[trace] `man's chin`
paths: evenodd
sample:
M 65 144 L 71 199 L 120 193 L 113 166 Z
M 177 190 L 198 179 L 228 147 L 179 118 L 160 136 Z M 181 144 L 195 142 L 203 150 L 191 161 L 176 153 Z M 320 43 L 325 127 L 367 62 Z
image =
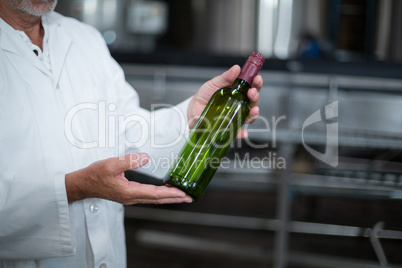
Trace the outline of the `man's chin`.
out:
M 33 4 L 31 0 L 24 0 L 20 1 L 14 0 L 7 0 L 7 1 L 11 7 L 17 11 L 31 16 L 40 17 L 48 13 L 52 12 L 55 8 L 57 4 L 57 0 L 53 0 L 45 1 L 41 3 L 37 4 Z

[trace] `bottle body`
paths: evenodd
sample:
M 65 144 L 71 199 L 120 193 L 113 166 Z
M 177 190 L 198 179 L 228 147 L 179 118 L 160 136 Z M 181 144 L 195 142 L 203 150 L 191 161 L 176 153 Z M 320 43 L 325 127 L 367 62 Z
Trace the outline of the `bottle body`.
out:
M 237 79 L 233 87 L 228 87 L 217 90 L 211 98 L 190 134 L 189 139 L 182 149 L 172 167 L 165 177 L 165 184 L 177 187 L 185 192 L 197 201 L 203 194 L 213 176 L 235 137 L 239 129 L 245 121 L 249 113 L 250 109 L 249 101 L 246 95 L 247 90 L 250 86 L 247 81 L 241 79 Z
M 247 92 L 255 77 L 261 68 L 265 60 L 263 56 L 257 52 L 253 52 L 248 58 L 243 66 L 239 75 L 232 86 L 219 89 L 214 93 L 191 132 L 188 140 L 179 154 L 178 157 L 165 177 L 164 183 L 168 185 L 174 186 L 184 191 L 196 201 L 201 197 L 219 166 L 222 160 L 239 130 L 245 121 L 250 111 L 250 102 L 247 96 Z

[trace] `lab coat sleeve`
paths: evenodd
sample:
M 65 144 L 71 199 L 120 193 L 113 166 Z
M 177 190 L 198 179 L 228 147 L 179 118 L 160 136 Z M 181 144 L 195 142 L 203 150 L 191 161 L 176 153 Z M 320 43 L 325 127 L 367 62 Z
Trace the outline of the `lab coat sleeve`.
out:
M 149 154 L 150 158 L 148 163 L 136 171 L 144 173 L 156 178 L 162 179 L 173 162 L 189 135 L 189 128 L 187 118 L 187 110 L 191 97 L 175 106 L 166 104 L 162 105 L 156 105 L 155 110 L 151 111 L 146 110 L 140 107 L 138 95 L 134 89 L 125 81 L 119 89 L 118 99 L 117 103 L 119 103 L 123 109 L 120 113 L 124 114 L 124 119 L 119 119 L 119 155 L 130 153 L 144 152 Z
M 140 107 L 138 94 L 125 79 L 124 73 L 122 69 L 111 56 L 109 62 L 105 65 L 109 66 L 111 74 L 113 78 L 113 87 L 114 89 L 113 96 L 108 100 L 116 103 L 118 118 L 118 133 L 119 155 L 142 152 L 148 153 L 150 157 L 148 164 L 137 170 L 160 179 L 164 176 L 179 152 L 189 135 L 189 128 L 187 118 L 187 111 L 191 98 L 190 98 L 175 106 L 166 104 L 164 105 L 156 105 L 154 111 L 149 111 Z
M 180 150 L 183 146 L 189 134 L 189 129 L 187 121 L 187 109 L 190 99 L 188 99 L 177 105 L 172 107 L 166 107 L 150 112 L 143 109 L 138 109 L 136 115 L 141 117 L 139 122 L 129 120 L 127 125 L 122 124 L 123 128 L 120 129 L 120 151 L 125 153 L 138 152 L 144 152 L 148 153 L 150 158 L 148 163 L 137 171 L 150 175 L 156 178 L 162 179 L 177 156 Z

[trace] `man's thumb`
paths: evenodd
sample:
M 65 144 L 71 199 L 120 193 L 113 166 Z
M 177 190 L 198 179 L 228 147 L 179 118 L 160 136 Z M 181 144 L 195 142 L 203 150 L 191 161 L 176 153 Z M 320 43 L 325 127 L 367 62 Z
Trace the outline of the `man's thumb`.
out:
M 149 160 L 149 155 L 146 153 L 135 153 L 133 154 L 129 154 L 119 157 L 120 167 L 122 171 L 140 168 L 140 167 L 145 165 Z

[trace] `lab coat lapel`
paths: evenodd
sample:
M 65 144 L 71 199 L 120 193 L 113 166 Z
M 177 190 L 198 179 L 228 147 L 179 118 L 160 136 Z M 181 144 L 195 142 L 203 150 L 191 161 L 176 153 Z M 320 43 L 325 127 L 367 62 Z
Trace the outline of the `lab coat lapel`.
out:
M 8 57 L 16 56 L 21 57 L 29 63 L 50 77 L 52 75 L 50 73 L 40 61 L 34 53 L 25 43 L 24 41 L 17 31 L 16 31 L 2 20 L 0 20 L 0 47 L 9 54 L 13 54 L 12 56 L 8 54 Z M 12 60 L 12 58 L 9 59 Z
M 50 57 L 52 68 L 54 82 L 58 83 L 66 59 L 69 51 L 72 44 L 72 40 L 70 36 L 62 33 L 63 29 L 60 21 L 58 18 L 58 14 L 51 13 L 48 17 L 49 35 L 49 45 Z

